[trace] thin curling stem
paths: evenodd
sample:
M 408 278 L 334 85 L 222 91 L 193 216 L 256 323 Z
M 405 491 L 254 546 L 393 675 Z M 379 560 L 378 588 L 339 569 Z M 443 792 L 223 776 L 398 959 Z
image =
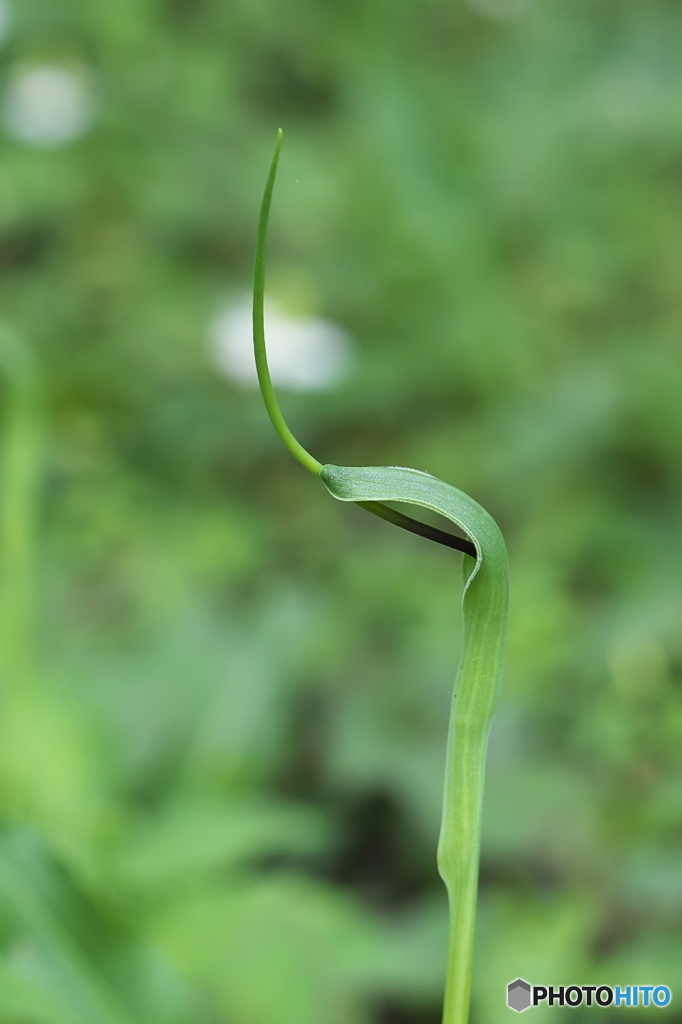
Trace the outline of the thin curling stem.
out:
M 279 128 L 277 142 L 262 200 L 258 228 L 254 277 L 253 310 L 253 329 L 255 358 L 260 388 L 265 405 L 271 420 L 278 434 L 291 453 L 310 471 L 319 476 L 322 466 L 295 438 L 286 423 L 279 407 L 271 380 L 267 359 L 264 324 L 264 297 L 267 239 L 269 219 L 272 197 L 282 143 L 282 130 Z
M 324 465 L 316 459 L 297 441 L 285 421 L 276 398 L 268 366 L 265 337 L 264 318 L 264 303 L 267 239 L 272 197 L 282 145 L 283 131 L 279 128 L 276 146 L 262 200 L 258 227 L 254 277 L 253 308 L 253 334 L 256 365 L 261 393 L 270 418 L 278 434 L 288 449 L 307 469 L 319 476 Z M 475 547 L 471 542 L 410 518 L 379 502 L 357 502 L 361 507 L 383 519 L 406 530 L 443 545 L 475 556 Z

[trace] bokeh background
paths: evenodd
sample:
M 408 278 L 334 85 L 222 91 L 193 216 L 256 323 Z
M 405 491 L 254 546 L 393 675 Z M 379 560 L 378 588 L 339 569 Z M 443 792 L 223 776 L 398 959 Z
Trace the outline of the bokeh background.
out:
M 438 1024 L 448 922 L 435 858 L 448 705 L 459 651 L 460 557 L 335 501 L 285 452 L 262 410 L 248 356 L 248 299 L 258 205 L 278 126 L 286 131 L 269 244 L 270 346 L 283 409 L 305 446 L 327 463 L 409 465 L 432 472 L 476 496 L 500 522 L 511 550 L 512 600 L 505 684 L 490 743 L 472 1022 L 506 1022 L 505 984 L 520 975 L 537 984 L 669 984 L 675 996 L 667 1011 L 629 1010 L 627 1019 L 682 1021 L 682 595 L 680 580 L 682 241 L 682 7 L 667 0 L 22 0 L 0 3 L 0 352 L 2 387 L 0 527 L 0 1021 L 17 1024 Z M 587 1020 L 591 1011 L 536 1009 L 534 1020 Z

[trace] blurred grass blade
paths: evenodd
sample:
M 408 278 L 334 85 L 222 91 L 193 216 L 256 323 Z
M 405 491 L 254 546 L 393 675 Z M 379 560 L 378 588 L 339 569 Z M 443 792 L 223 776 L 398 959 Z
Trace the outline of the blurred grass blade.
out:
M 32 639 L 34 604 L 33 583 L 38 491 L 41 471 L 43 431 L 39 373 L 32 351 L 9 326 L 0 321 L 0 375 L 4 384 L 2 439 L 0 450 L 0 669 L 4 696 L 26 690 L 32 677 Z
M 4 844 L 0 851 L 0 899 L 12 912 L 14 917 L 42 949 L 56 969 L 62 989 L 79 1020 L 86 1024 L 134 1024 L 133 1020 L 109 992 L 104 982 L 68 933 L 56 919 L 41 896 L 31 877 L 22 868 L 16 855 Z

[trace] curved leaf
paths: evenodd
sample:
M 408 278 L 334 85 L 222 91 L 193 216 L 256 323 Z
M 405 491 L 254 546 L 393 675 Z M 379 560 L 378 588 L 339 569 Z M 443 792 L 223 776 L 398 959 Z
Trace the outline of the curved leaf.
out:
M 320 475 L 331 494 L 340 500 L 405 502 L 433 510 L 455 523 L 472 538 L 478 557 L 463 556 L 465 583 L 463 598 L 464 644 L 455 684 L 447 748 L 442 823 L 438 851 L 438 866 L 448 891 L 451 916 L 450 943 L 443 1024 L 465 1024 L 468 1017 L 479 858 L 482 797 L 488 734 L 499 691 L 506 632 L 508 603 L 508 564 L 505 544 L 496 522 L 477 502 L 458 489 L 426 473 L 412 469 L 395 467 L 351 467 L 323 466 Z

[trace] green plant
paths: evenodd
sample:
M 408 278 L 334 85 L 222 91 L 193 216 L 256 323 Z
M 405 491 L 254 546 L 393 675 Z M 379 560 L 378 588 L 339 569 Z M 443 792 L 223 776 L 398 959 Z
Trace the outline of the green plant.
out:
M 262 396 L 274 427 L 291 453 L 309 470 L 319 476 L 334 498 L 351 501 L 401 527 L 463 551 L 464 592 L 463 596 L 464 644 L 455 683 L 447 748 L 442 820 L 438 851 L 438 867 L 447 889 L 450 908 L 450 935 L 443 1017 L 444 1024 L 465 1024 L 468 1019 L 478 878 L 482 801 L 488 733 L 498 696 L 507 624 L 508 572 L 506 548 L 500 531 L 492 517 L 468 495 L 427 473 L 408 468 L 388 467 L 343 467 L 321 464 L 298 442 L 286 424 L 276 399 L 268 368 L 264 327 L 265 268 L 268 222 L 282 139 L 280 130 L 262 202 L 258 233 L 254 279 L 253 324 L 255 355 Z M 386 501 L 407 503 L 432 510 L 449 519 L 471 537 L 471 543 L 400 514 L 384 504 Z
M 0 322 L 0 368 L 5 392 L 2 442 L 0 446 L 0 469 L 3 483 L 0 502 L 0 672 L 3 677 L 5 703 L 11 695 L 24 694 L 29 686 L 32 673 L 33 579 L 38 490 L 42 468 L 42 430 L 39 374 L 31 350 L 8 325 Z

